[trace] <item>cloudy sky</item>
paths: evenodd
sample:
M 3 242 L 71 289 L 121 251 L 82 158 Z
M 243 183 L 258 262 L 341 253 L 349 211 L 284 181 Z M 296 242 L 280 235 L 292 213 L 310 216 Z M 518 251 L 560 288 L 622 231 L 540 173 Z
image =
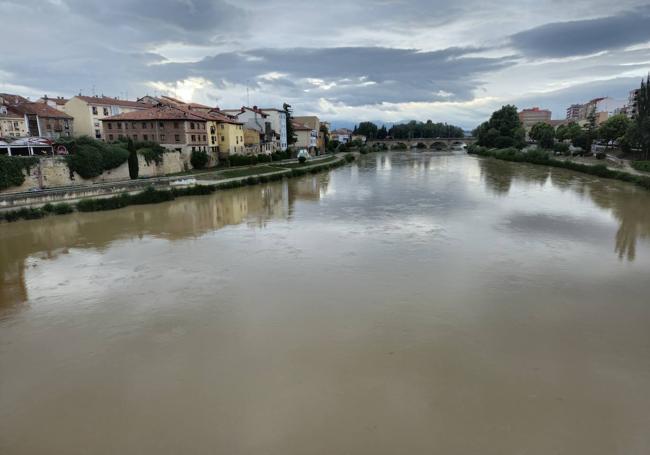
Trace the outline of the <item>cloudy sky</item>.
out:
M 471 129 L 502 104 L 514 103 L 521 107 L 539 106 L 551 108 L 554 118 L 563 118 L 565 106 L 602 95 L 623 99 L 650 69 L 650 7 L 647 0 L 570 0 L 502 0 L 496 3 L 479 0 L 316 0 L 0 0 L 5 42 L 0 51 L 0 91 L 37 98 L 44 94 L 66 96 L 82 93 L 134 98 L 147 94 L 166 94 L 225 108 L 239 107 L 248 101 L 259 106 L 280 106 L 286 100 L 298 114 L 314 114 L 340 125 L 366 120 L 393 122 L 411 119 L 445 121 Z

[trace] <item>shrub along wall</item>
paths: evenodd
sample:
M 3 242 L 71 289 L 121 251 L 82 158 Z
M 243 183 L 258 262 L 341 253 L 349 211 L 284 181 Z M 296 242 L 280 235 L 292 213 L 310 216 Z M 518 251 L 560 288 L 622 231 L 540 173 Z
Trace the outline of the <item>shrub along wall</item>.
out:
M 19 186 L 23 184 L 25 180 L 25 173 L 29 173 L 32 166 L 38 163 L 38 158 L 32 157 L 18 157 L 0 156 L 0 191 L 15 186 Z
M 25 208 L 12 211 L 0 212 L 0 221 L 12 222 L 22 219 L 38 219 L 49 215 L 71 213 L 75 209 L 82 212 L 104 211 L 117 209 L 133 205 L 153 204 L 173 200 L 177 197 L 211 194 L 220 189 L 228 189 L 283 179 L 286 176 L 293 177 L 302 176 L 308 173 L 315 173 L 337 167 L 352 161 L 354 156 L 351 160 L 347 157 L 334 163 L 328 163 L 308 169 L 296 168 L 285 174 L 273 174 L 259 177 L 253 176 L 212 185 L 201 185 L 185 188 L 174 188 L 167 190 L 157 190 L 151 186 L 142 192 L 134 194 L 123 193 L 113 197 L 98 199 L 85 199 L 78 202 L 75 206 L 65 203 L 52 205 L 48 204 L 40 208 Z
M 536 150 L 526 151 L 521 151 L 515 148 L 497 149 L 489 149 L 479 146 L 473 145 L 468 148 L 468 153 L 486 157 L 490 157 L 502 160 L 514 162 L 521 162 L 545 165 L 584 173 L 604 178 L 614 179 L 626 182 L 632 183 L 643 188 L 650 190 L 650 177 L 634 175 L 629 173 L 610 169 L 605 164 L 593 165 L 589 165 L 562 160 L 552 158 L 548 152 Z

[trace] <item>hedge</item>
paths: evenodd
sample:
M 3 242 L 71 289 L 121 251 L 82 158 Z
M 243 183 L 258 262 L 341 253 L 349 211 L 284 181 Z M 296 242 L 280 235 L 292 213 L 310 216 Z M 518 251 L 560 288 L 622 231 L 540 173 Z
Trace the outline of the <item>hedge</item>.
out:
M 468 148 L 468 153 L 486 157 L 490 157 L 502 160 L 514 162 L 522 162 L 545 165 L 553 167 L 561 168 L 609 179 L 614 179 L 634 184 L 640 187 L 650 190 L 650 176 L 640 176 L 621 171 L 609 169 L 605 164 L 590 165 L 555 159 L 550 156 L 548 152 L 539 150 L 523 151 L 514 148 L 498 149 L 489 149 L 479 146 L 473 145 Z

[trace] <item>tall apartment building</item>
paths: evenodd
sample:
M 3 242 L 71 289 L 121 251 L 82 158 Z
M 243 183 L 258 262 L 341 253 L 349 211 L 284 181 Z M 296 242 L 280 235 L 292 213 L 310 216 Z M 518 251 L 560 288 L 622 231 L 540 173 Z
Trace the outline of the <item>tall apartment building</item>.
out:
M 541 122 L 546 123 L 550 123 L 552 112 L 546 109 L 541 109 L 538 107 L 532 107 L 534 108 L 524 109 L 519 113 L 519 118 L 525 129 L 528 130 L 534 125 Z
M 573 104 L 567 108 L 566 113 L 566 119 L 570 121 L 577 122 L 583 118 L 584 114 L 584 104 Z
M 637 103 L 637 96 L 639 92 L 639 89 L 634 89 L 629 92 L 628 98 L 628 102 L 626 112 L 629 118 L 635 118 L 638 112 Z
M 67 114 L 71 115 L 75 121 L 75 136 L 89 136 L 96 139 L 104 140 L 108 140 L 103 134 L 102 119 L 126 113 L 146 110 L 152 107 L 150 104 L 142 103 L 135 101 L 122 100 L 103 96 L 75 96 L 65 103 L 64 109 Z

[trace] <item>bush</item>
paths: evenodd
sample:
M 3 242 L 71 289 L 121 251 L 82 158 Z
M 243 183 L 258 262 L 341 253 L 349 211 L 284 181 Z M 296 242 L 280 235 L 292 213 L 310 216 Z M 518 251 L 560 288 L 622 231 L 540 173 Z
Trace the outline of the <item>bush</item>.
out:
M 635 170 L 643 172 L 650 172 L 650 161 L 632 161 L 630 164 Z
M 65 157 L 68 166 L 71 171 L 75 172 L 85 179 L 96 177 L 100 175 L 106 170 L 114 169 L 128 160 L 129 152 L 122 143 L 118 144 L 109 144 L 87 137 L 82 137 L 65 142 L 66 146 L 72 154 Z
M 23 184 L 25 180 L 25 172 L 28 173 L 32 166 L 38 163 L 39 159 L 34 157 L 18 157 L 0 156 L 0 190 L 15 186 L 19 186 Z
M 344 157 L 345 161 L 349 163 L 355 160 L 355 156 L 351 153 L 347 153 Z
M 260 163 L 264 163 L 271 162 L 272 160 L 272 156 L 267 154 L 258 154 L 257 157 L 257 162 Z
M 240 155 L 234 154 L 229 156 L 229 162 L 231 166 L 240 166 L 253 165 L 257 164 L 257 155 Z
M 142 155 L 148 166 L 152 163 L 158 165 L 162 164 L 164 159 L 163 156 L 168 150 L 156 143 L 150 142 L 139 142 L 134 144 L 134 148 L 136 149 L 138 154 Z
M 306 161 L 306 157 L 302 156 L 301 155 L 298 159 L 298 160 L 300 164 L 304 164 Z
M 556 154 L 561 155 L 567 156 L 570 155 L 570 148 L 568 144 L 561 142 L 559 142 L 554 145 L 553 149 Z
M 604 152 L 597 152 L 595 155 L 596 159 L 600 160 L 604 160 L 606 157 L 606 153 Z
M 194 151 L 191 153 L 190 162 L 194 169 L 204 169 L 208 163 L 209 159 L 207 152 L 203 151 Z
M 605 178 L 615 179 L 631 183 L 650 190 L 650 177 L 634 175 L 629 173 L 610 169 L 605 164 L 589 165 L 550 158 L 546 152 L 542 151 L 535 151 L 523 152 L 513 148 L 504 150 L 488 149 L 484 147 L 472 146 L 467 149 L 469 153 L 487 157 L 491 157 L 507 161 L 522 162 L 527 162 L 535 164 L 540 164 L 567 169 L 600 177 Z

